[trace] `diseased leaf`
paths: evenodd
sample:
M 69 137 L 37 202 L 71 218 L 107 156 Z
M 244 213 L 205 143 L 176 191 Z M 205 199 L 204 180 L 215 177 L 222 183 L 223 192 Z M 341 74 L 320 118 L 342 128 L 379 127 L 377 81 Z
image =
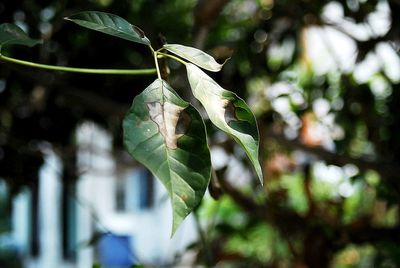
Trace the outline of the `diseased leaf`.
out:
M 23 45 L 31 47 L 38 44 L 42 43 L 42 40 L 34 39 L 30 38 L 23 30 L 16 25 L 11 23 L 4 23 L 0 25 L 0 48 L 5 45 L 10 45 L 14 44 Z
M 102 12 L 94 11 L 86 11 L 78 13 L 66 18 L 66 19 L 71 21 L 81 26 L 127 40 L 147 45 L 150 45 L 150 41 L 145 35 L 143 31 L 138 27 L 131 24 L 124 19 L 116 15 Z
M 242 146 L 252 163 L 261 182 L 263 183 L 261 167 L 258 159 L 259 143 L 259 137 L 257 124 L 254 116 L 247 104 L 234 93 L 224 89 L 220 86 L 211 78 L 200 69 L 191 63 L 186 65 L 190 85 L 194 95 L 203 105 L 212 123 L 232 137 L 238 144 Z
M 198 111 L 188 103 L 181 99 L 165 81 L 157 79 L 135 98 L 132 105 L 123 122 L 124 136 L 124 143 L 129 153 L 138 161 L 148 168 L 154 175 L 160 179 L 165 186 L 171 198 L 173 211 L 173 224 L 172 235 L 183 220 L 201 201 L 210 179 L 211 168 L 210 153 L 208 148 L 204 123 Z
M 220 71 L 223 66 L 223 64 L 221 64 L 217 63 L 215 59 L 213 57 L 199 49 L 191 47 L 178 44 L 167 44 L 163 46 L 166 50 L 167 50 L 193 63 L 204 69 L 211 71 L 216 72 Z

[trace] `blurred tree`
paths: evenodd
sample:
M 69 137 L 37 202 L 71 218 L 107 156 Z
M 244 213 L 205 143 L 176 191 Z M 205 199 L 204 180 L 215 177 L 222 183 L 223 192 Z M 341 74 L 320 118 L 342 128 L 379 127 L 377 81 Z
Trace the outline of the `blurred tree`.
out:
M 41 63 L 98 68 L 146 68 L 152 66 L 152 60 L 146 48 L 79 28 L 65 22 L 64 17 L 81 10 L 98 10 L 116 14 L 141 27 L 155 41 L 163 42 L 158 36 L 167 36 L 167 42 L 177 42 L 204 48 L 220 60 L 233 56 L 221 73 L 213 76 L 219 83 L 246 98 L 258 116 L 265 173 L 265 188 L 258 187 L 245 156 L 211 126 L 207 125 L 213 150 L 221 152 L 230 160 L 218 167 L 210 187 L 210 193 L 221 200 L 206 199 L 197 212 L 203 239 L 190 249 L 198 252 L 196 262 L 210 266 L 241 267 L 400 267 L 399 227 L 400 175 L 400 66 L 399 53 L 400 43 L 399 0 L 368 1 L 356 0 L 319 1 L 299 0 L 284 1 L 264 0 L 242 0 L 220 1 L 213 0 L 129 1 L 98 0 L 90 1 L 60 1 L 19 1 L 0 3 L 1 22 L 14 22 L 26 29 L 32 37 L 45 39 L 44 45 L 33 48 L 12 47 L 4 54 Z M 36 189 L 38 171 L 43 162 L 41 148 L 43 142 L 51 143 L 64 161 L 63 177 L 66 188 L 77 179 L 74 136 L 75 126 L 85 120 L 93 120 L 114 134 L 115 151 L 121 148 L 121 120 L 134 96 L 152 81 L 153 77 L 123 77 L 59 73 L 36 70 L 0 62 L 0 175 L 7 183 L 13 195 L 25 186 Z M 171 65 L 170 83 L 186 94 L 187 81 L 181 79 L 179 66 Z

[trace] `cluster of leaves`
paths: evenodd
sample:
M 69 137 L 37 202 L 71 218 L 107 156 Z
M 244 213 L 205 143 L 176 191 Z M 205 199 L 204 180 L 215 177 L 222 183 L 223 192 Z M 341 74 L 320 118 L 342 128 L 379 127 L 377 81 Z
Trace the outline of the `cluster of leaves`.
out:
M 245 151 L 254 167 L 259 178 L 262 183 L 262 173 L 258 158 L 259 142 L 259 137 L 256 119 L 247 104 L 233 92 L 226 90 L 220 86 L 200 68 L 214 72 L 220 71 L 223 65 L 216 62 L 213 57 L 198 49 L 177 44 L 166 44 L 158 50 L 154 50 L 151 43 L 142 30 L 116 15 L 94 11 L 89 11 L 76 14 L 67 18 L 81 26 L 127 40 L 148 46 L 154 57 L 158 78 L 140 94 L 134 98 L 132 105 L 124 120 L 124 143 L 129 153 L 138 161 L 148 168 L 165 186 L 172 200 L 173 216 L 172 235 L 184 219 L 200 202 L 210 181 L 211 173 L 211 162 L 204 121 L 198 111 L 189 103 L 183 100 L 167 82 L 161 78 L 158 62 L 158 58 L 169 57 L 185 65 L 190 86 L 194 96 L 198 99 L 205 109 L 212 123 L 233 138 Z M 0 45 L 17 44 L 32 46 L 41 42 L 30 38 L 19 28 L 12 24 L 1 24 L 0 29 Z

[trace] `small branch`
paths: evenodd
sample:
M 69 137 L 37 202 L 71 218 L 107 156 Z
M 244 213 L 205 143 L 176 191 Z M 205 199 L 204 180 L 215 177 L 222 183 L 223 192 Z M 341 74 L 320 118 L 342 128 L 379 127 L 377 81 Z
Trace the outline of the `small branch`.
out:
M 157 52 L 157 54 L 161 56 L 168 57 L 177 61 L 184 65 L 185 65 L 188 63 L 179 58 L 175 56 L 161 52 Z
M 159 66 L 158 61 L 158 52 L 154 51 L 154 48 L 153 50 L 152 46 L 149 45 L 149 47 L 153 55 L 154 60 L 156 68 L 157 75 L 158 79 L 162 80 L 162 79 Z
M 209 244 L 206 237 L 207 237 L 205 233 L 202 228 L 199 216 L 197 211 L 194 211 L 193 216 L 194 216 L 196 228 L 199 235 L 200 240 L 203 250 L 204 256 L 204 260 L 206 267 L 211 267 L 212 259 L 212 252 L 210 248 Z
M 322 147 L 316 146 L 310 146 L 303 143 L 298 140 L 292 140 L 285 138 L 282 134 L 272 130 L 268 130 L 266 133 L 266 138 L 271 138 L 275 140 L 284 146 L 293 149 L 301 150 L 314 155 L 330 164 L 341 166 L 348 164 L 352 164 L 356 166 L 361 170 L 365 171 L 371 169 L 376 171 L 382 175 L 387 176 L 392 176 L 395 174 L 400 174 L 400 166 L 393 164 L 383 162 L 366 160 L 368 159 L 352 157 L 348 155 L 343 155 L 333 152 L 328 151 Z
M 156 73 L 156 69 L 98 69 L 82 68 L 78 68 L 62 66 L 58 66 L 42 64 L 21 60 L 5 56 L 0 53 L 0 60 L 13 63 L 31 67 L 50 70 L 68 72 L 82 73 L 91 74 L 102 74 L 125 75 L 150 75 Z
M 223 191 L 224 192 L 235 201 L 235 203 L 239 205 L 242 209 L 248 213 L 254 213 L 253 215 L 254 217 L 256 213 L 258 213 L 260 209 L 260 205 L 259 205 L 251 198 L 239 191 L 228 183 L 225 179 L 220 176 L 216 175 L 216 177 L 220 186 Z M 261 215 L 256 215 L 259 216 Z
M 217 177 L 222 189 L 238 206 L 242 208 L 244 212 L 253 217 L 257 218 L 276 226 L 278 230 L 287 236 L 291 236 L 297 233 L 300 233 L 304 231 L 307 225 L 307 221 L 295 212 L 282 206 L 272 199 L 266 199 L 263 203 L 259 204 L 250 196 L 243 193 L 239 190 L 232 186 L 224 179 L 219 176 Z

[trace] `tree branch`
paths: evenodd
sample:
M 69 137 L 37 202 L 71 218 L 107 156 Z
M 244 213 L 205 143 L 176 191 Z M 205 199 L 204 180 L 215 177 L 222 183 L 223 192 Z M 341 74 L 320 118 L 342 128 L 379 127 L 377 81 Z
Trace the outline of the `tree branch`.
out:
M 393 176 L 395 174 L 400 174 L 400 166 L 392 163 L 388 163 L 375 161 L 371 161 L 366 159 L 361 158 L 357 158 L 346 155 L 342 155 L 337 153 L 328 151 L 322 147 L 314 146 L 310 146 L 303 143 L 297 139 L 291 140 L 287 138 L 282 134 L 269 129 L 265 132 L 266 138 L 270 138 L 275 140 L 282 145 L 289 148 L 303 151 L 314 155 L 327 163 L 339 166 L 343 166 L 347 164 L 352 164 L 356 166 L 363 171 L 370 170 L 374 170 L 381 174 L 382 176 L 389 177 Z

